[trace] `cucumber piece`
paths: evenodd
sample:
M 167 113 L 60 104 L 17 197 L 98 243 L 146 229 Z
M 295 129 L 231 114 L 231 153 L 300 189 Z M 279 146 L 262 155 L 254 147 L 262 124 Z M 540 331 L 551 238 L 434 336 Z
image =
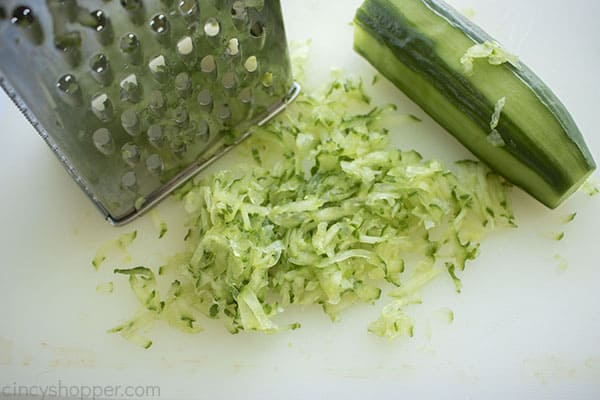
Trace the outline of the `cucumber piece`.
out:
M 492 65 L 485 60 L 475 60 L 473 71 L 468 74 L 461 62 L 463 55 L 474 45 L 494 41 L 491 37 L 451 7 L 439 0 L 366 0 L 356 13 L 354 49 L 453 135 L 475 155 L 515 185 L 520 187 L 550 208 L 555 208 L 582 185 L 597 166 L 577 126 L 561 102 L 543 82 L 528 68 L 520 62 Z M 501 98 L 507 98 L 495 129 L 490 130 L 490 121 Z M 492 134 L 498 136 L 495 144 L 488 138 Z

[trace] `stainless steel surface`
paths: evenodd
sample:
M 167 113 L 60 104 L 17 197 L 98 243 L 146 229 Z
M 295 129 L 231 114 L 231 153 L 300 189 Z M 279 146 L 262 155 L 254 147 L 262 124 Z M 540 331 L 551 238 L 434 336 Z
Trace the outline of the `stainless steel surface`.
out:
M 7 0 L 2 3 L 7 17 L 0 19 L 0 84 L 60 160 L 70 174 L 108 220 L 117 225 L 125 223 L 146 211 L 193 174 L 201 170 L 248 135 L 250 127 L 269 119 L 297 94 L 298 87 L 293 81 L 279 0 L 260 2 L 197 0 L 181 2 L 150 0 L 139 2 L 99 2 L 91 0 L 71 0 L 25 1 Z

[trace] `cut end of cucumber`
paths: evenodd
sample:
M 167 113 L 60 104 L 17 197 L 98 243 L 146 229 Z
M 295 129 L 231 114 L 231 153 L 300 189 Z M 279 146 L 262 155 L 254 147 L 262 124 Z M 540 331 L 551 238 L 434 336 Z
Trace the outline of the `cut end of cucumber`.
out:
M 584 184 L 590 179 L 591 175 L 595 172 L 596 168 L 591 169 L 576 182 L 574 183 L 570 189 L 566 191 L 561 195 L 552 203 L 545 205 L 551 209 L 555 209 L 559 207 L 563 203 L 572 195 L 581 189 Z

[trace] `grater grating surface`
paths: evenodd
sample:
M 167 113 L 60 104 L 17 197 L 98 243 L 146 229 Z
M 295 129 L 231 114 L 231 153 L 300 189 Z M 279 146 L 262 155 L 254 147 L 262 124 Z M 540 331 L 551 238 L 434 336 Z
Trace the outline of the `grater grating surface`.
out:
M 247 137 L 252 126 L 261 125 L 284 108 L 298 94 L 299 88 L 293 81 L 279 0 L 19 0 L 4 0 L 0 5 L 0 84 L 52 149 L 73 177 L 109 221 L 115 224 L 123 224 L 140 215 L 186 180 Z

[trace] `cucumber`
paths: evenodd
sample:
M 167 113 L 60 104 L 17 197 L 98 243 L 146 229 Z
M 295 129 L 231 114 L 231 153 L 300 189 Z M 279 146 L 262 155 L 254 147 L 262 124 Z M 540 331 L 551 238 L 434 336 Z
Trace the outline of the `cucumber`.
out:
M 472 72 L 466 71 L 460 60 L 467 50 L 478 44 L 495 43 L 492 38 L 447 4 L 437 0 L 366 0 L 356 13 L 354 48 L 361 55 L 471 151 L 475 155 L 508 180 L 521 188 L 550 208 L 555 208 L 583 184 L 597 166 L 577 126 L 562 103 L 544 83 L 528 68 L 518 61 L 493 66 L 485 60 L 475 60 Z M 490 134 L 496 135 L 495 140 L 490 140 Z M 503 107 L 497 107 L 501 99 Z

